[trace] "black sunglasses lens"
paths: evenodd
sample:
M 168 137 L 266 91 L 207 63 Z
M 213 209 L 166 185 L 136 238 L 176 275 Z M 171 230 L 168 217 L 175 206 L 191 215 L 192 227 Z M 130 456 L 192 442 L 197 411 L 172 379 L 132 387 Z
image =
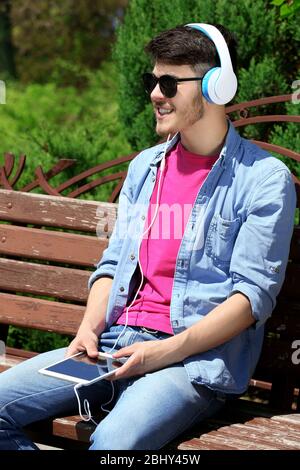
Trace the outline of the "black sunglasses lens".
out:
M 166 97 L 171 98 L 175 96 L 177 92 L 177 83 L 175 78 L 171 76 L 167 75 L 162 75 L 159 80 L 160 86 L 162 92 Z
M 144 73 L 142 77 L 145 89 L 148 94 L 151 94 L 156 85 L 158 81 L 158 80 L 153 74 L 149 73 Z
M 148 94 L 151 94 L 158 82 L 160 87 L 161 91 L 166 97 L 171 98 L 175 96 L 177 92 L 177 83 L 175 78 L 171 76 L 167 75 L 162 75 L 159 79 L 154 75 L 150 73 L 144 73 L 142 77 L 145 89 Z

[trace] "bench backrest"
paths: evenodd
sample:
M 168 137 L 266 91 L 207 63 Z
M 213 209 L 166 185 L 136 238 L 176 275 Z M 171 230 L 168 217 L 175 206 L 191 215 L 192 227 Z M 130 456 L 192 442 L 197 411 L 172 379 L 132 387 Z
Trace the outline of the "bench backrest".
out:
M 117 205 L 113 203 L 101 203 L 53 196 L 32 194 L 0 189 L 0 196 L 0 323 L 22 326 L 68 334 L 75 334 L 81 319 L 87 297 L 87 281 L 108 242 L 108 237 L 116 219 Z

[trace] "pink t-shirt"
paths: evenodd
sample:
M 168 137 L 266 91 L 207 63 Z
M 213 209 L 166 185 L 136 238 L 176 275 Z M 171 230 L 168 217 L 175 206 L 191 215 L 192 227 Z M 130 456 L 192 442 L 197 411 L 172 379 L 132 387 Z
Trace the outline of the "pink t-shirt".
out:
M 161 193 L 158 212 L 155 221 L 149 231 L 144 235 L 141 243 L 139 256 L 144 276 L 143 284 L 135 301 L 128 311 L 128 325 L 137 326 L 142 326 L 168 333 L 173 334 L 170 322 L 170 306 L 176 261 L 179 248 L 186 224 L 200 188 L 211 168 L 219 156 L 202 156 L 186 151 L 180 141 L 166 156 L 166 162 L 161 182 Z M 155 212 L 160 169 L 158 169 L 157 178 L 150 201 L 147 219 L 145 225 L 144 232 L 150 224 Z M 118 320 L 118 324 L 126 324 L 126 306 Z

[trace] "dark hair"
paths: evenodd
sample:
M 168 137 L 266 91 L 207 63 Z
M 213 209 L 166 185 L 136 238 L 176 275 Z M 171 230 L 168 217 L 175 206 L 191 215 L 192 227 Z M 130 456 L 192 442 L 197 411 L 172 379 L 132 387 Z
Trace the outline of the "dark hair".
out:
M 203 33 L 195 28 L 188 27 L 180 25 L 176 27 L 162 32 L 151 40 L 145 47 L 145 52 L 149 54 L 154 62 L 158 62 L 173 65 L 189 65 L 198 73 L 205 73 L 212 67 L 220 65 L 219 57 L 214 43 Z M 214 24 L 223 35 L 228 47 L 234 71 L 236 71 L 237 63 L 237 56 L 236 51 L 237 43 L 235 38 L 232 33 L 223 26 L 218 24 Z

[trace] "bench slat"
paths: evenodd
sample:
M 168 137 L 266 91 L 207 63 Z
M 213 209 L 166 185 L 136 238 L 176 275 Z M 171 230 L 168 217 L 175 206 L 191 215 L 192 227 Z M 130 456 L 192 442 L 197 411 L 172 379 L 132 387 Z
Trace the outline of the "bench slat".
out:
M 33 299 L 29 297 L 0 293 L 0 323 L 9 324 L 65 334 L 75 335 L 82 319 L 85 309 L 83 306 L 44 300 L 42 299 Z
M 4 356 L 0 355 L 0 372 L 2 372 L 16 365 L 17 365 L 25 359 L 23 358 L 19 358 L 16 356 L 8 354 L 7 354 Z
M 60 439 L 62 439 L 61 444 L 65 450 L 69 448 L 74 450 L 74 446 L 80 445 L 80 448 L 86 449 L 88 446 L 90 436 L 95 429 L 95 425 L 90 422 L 83 422 L 79 416 L 66 416 L 68 417 L 59 418 L 52 420 L 37 422 L 31 425 L 26 430 L 27 432 L 34 442 L 42 443 L 44 442 L 51 445 L 60 446 Z
M 25 360 L 33 357 L 39 353 L 28 351 L 27 351 L 15 348 L 7 347 L 4 355 L 0 355 L 0 372 L 1 372 L 8 369 L 13 366 L 16 365 Z
M 286 419 L 294 416 L 300 416 L 298 415 L 283 415 L 283 422 L 280 421 L 281 416 L 271 416 L 270 418 L 260 417 L 255 418 L 248 422 L 247 423 L 248 426 L 252 426 L 256 427 L 258 426 L 265 429 L 267 428 L 270 430 L 274 429 L 277 434 L 279 431 L 288 432 L 289 435 L 296 437 L 300 444 L 300 424 L 296 425 L 292 422 L 286 421 Z M 239 426 L 238 424 L 234 424 L 234 426 Z
M 219 431 L 212 431 L 207 434 L 202 435 L 199 439 L 193 439 L 188 443 L 180 445 L 180 450 L 191 449 L 198 449 L 202 450 L 202 444 L 206 445 L 214 445 L 214 448 L 220 450 L 280 450 L 281 447 L 272 443 L 273 442 L 267 443 L 263 441 L 252 440 L 237 433 L 230 434 L 225 432 Z
M 79 440 L 84 442 L 89 443 L 90 436 L 95 429 L 95 425 L 91 422 L 85 422 L 78 416 L 71 416 L 64 418 L 58 418 L 53 421 L 53 435 L 56 436 L 63 437 L 74 440 Z
M 276 428 L 268 428 L 268 426 L 262 426 L 258 425 L 254 426 L 248 426 L 246 422 L 245 424 L 226 426 L 217 431 L 218 435 L 222 435 L 222 436 L 235 439 L 237 436 L 239 440 L 241 439 L 246 441 L 250 440 L 257 445 L 257 444 L 271 448 L 275 448 L 279 450 L 300 449 L 300 444 L 294 436 L 290 436 L 287 439 L 281 429 L 276 432 Z M 268 430 L 270 433 L 268 436 Z
M 0 258 L 0 288 L 10 291 L 28 293 L 39 295 L 51 296 L 61 299 L 85 302 L 87 298 L 88 292 L 87 283 L 91 272 L 70 268 L 52 266 Z
M 195 438 L 188 441 L 182 443 L 178 445 L 178 450 L 189 450 L 193 451 L 198 450 L 235 450 L 237 449 L 233 446 L 235 445 L 230 445 L 230 442 L 222 440 L 221 443 L 219 439 L 209 438 L 210 437 L 206 438 L 202 437 L 204 438 Z
M 102 236 L 110 236 L 114 224 L 116 219 L 117 205 L 113 203 L 97 202 L 85 200 L 79 200 L 62 197 L 25 193 L 0 189 L 0 219 L 3 220 L 21 223 L 56 227 L 91 232 L 96 232 Z
M 23 257 L 35 259 L 46 260 L 56 262 L 67 263 L 93 267 L 100 259 L 103 251 L 107 245 L 107 239 L 84 235 L 73 234 L 47 230 L 29 228 L 0 224 L 0 254 L 11 255 L 15 257 Z

